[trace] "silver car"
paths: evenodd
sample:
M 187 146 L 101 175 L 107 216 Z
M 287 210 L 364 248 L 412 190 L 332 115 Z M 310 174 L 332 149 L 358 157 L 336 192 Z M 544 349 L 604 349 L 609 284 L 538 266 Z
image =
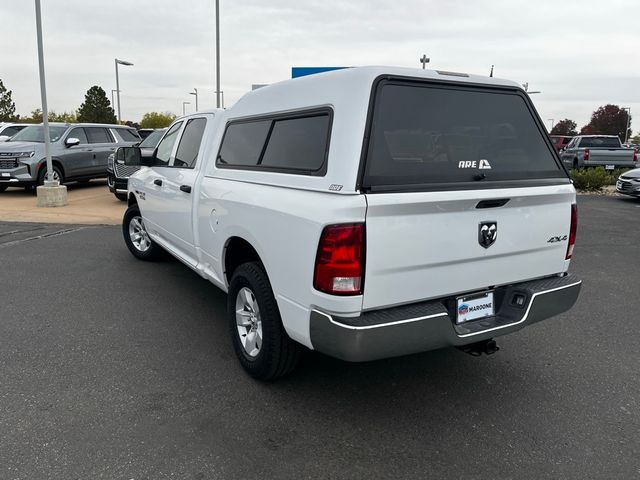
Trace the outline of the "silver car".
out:
M 128 126 L 103 124 L 72 124 L 50 123 L 51 154 L 55 179 L 63 183 L 70 181 L 85 181 L 96 178 L 103 178 L 107 176 L 107 158 L 118 146 L 129 146 L 137 144 L 140 139 L 135 129 Z M 21 187 L 30 188 L 44 183 L 46 172 L 46 164 L 44 144 L 44 130 L 42 125 L 33 125 L 25 128 L 13 136 L 10 142 L 0 143 L 0 193 L 10 187 Z
M 623 174 L 617 179 L 616 184 L 616 191 L 623 194 L 632 196 L 636 197 L 640 197 L 640 167 L 629 171 Z

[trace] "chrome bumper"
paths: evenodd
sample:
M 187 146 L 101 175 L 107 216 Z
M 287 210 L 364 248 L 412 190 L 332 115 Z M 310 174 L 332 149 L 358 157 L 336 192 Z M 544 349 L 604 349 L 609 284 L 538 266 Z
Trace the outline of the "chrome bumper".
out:
M 495 288 L 496 316 L 457 325 L 455 321 L 455 297 L 364 313 L 358 317 L 348 318 L 334 316 L 318 310 L 312 310 L 310 318 L 310 331 L 311 343 L 316 350 L 344 360 L 358 362 L 410 354 L 451 346 L 460 346 L 511 333 L 532 324 L 569 310 L 577 300 L 582 282 L 574 275 L 566 275 Z M 520 306 L 513 303 L 516 295 L 524 295 L 525 301 Z

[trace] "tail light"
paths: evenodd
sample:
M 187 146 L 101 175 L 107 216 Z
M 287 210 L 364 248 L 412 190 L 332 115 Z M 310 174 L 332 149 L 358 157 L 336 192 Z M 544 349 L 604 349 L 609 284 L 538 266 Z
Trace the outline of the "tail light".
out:
M 588 149 L 584 149 L 583 160 L 588 162 L 590 153 Z
M 325 293 L 336 295 L 358 295 L 362 293 L 363 289 L 365 254 L 365 224 L 346 224 L 344 225 L 332 225 L 324 228 L 319 242 L 315 264 L 314 279 L 314 288 Z
M 638 150 L 636 149 L 634 149 L 633 162 L 636 163 L 638 162 Z
M 571 222 L 569 238 L 567 250 L 565 259 L 571 259 L 576 239 L 577 227 L 577 205 L 572 203 L 571 210 Z

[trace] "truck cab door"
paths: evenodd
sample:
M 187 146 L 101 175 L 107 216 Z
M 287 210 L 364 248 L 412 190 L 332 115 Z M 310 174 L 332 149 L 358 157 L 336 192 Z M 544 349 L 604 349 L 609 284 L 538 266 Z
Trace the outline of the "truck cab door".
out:
M 207 115 L 186 119 L 174 152 L 170 161 L 169 167 L 165 168 L 162 188 L 163 194 L 163 214 L 158 216 L 158 225 L 165 233 L 165 240 L 186 260 L 195 266 L 197 262 L 197 257 L 194 233 L 194 206 L 195 184 L 202 163 L 201 152 L 202 141 L 208 120 Z
M 145 225 L 150 234 L 157 237 L 166 242 L 168 234 L 161 226 L 168 224 L 162 217 L 168 214 L 164 208 L 166 201 L 163 187 L 171 158 L 174 154 L 179 136 L 180 131 L 183 126 L 183 121 L 178 121 L 170 127 L 156 148 L 152 166 L 140 172 L 139 180 L 143 183 L 138 188 L 139 205 L 144 219 Z

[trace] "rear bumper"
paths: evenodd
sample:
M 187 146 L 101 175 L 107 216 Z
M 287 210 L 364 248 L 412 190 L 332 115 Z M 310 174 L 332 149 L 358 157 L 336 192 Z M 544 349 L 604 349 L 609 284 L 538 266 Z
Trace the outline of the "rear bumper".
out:
M 312 310 L 310 320 L 310 336 L 312 345 L 316 350 L 347 361 L 361 362 L 427 351 L 449 346 L 460 346 L 511 333 L 532 324 L 569 310 L 577 300 L 582 281 L 573 274 L 560 277 L 553 277 L 496 288 L 494 292 L 496 316 L 470 322 L 460 325 L 455 324 L 455 297 L 363 313 L 360 317 L 346 318 L 331 315 L 317 310 Z M 513 305 L 512 300 L 515 294 L 526 296 L 522 306 Z

